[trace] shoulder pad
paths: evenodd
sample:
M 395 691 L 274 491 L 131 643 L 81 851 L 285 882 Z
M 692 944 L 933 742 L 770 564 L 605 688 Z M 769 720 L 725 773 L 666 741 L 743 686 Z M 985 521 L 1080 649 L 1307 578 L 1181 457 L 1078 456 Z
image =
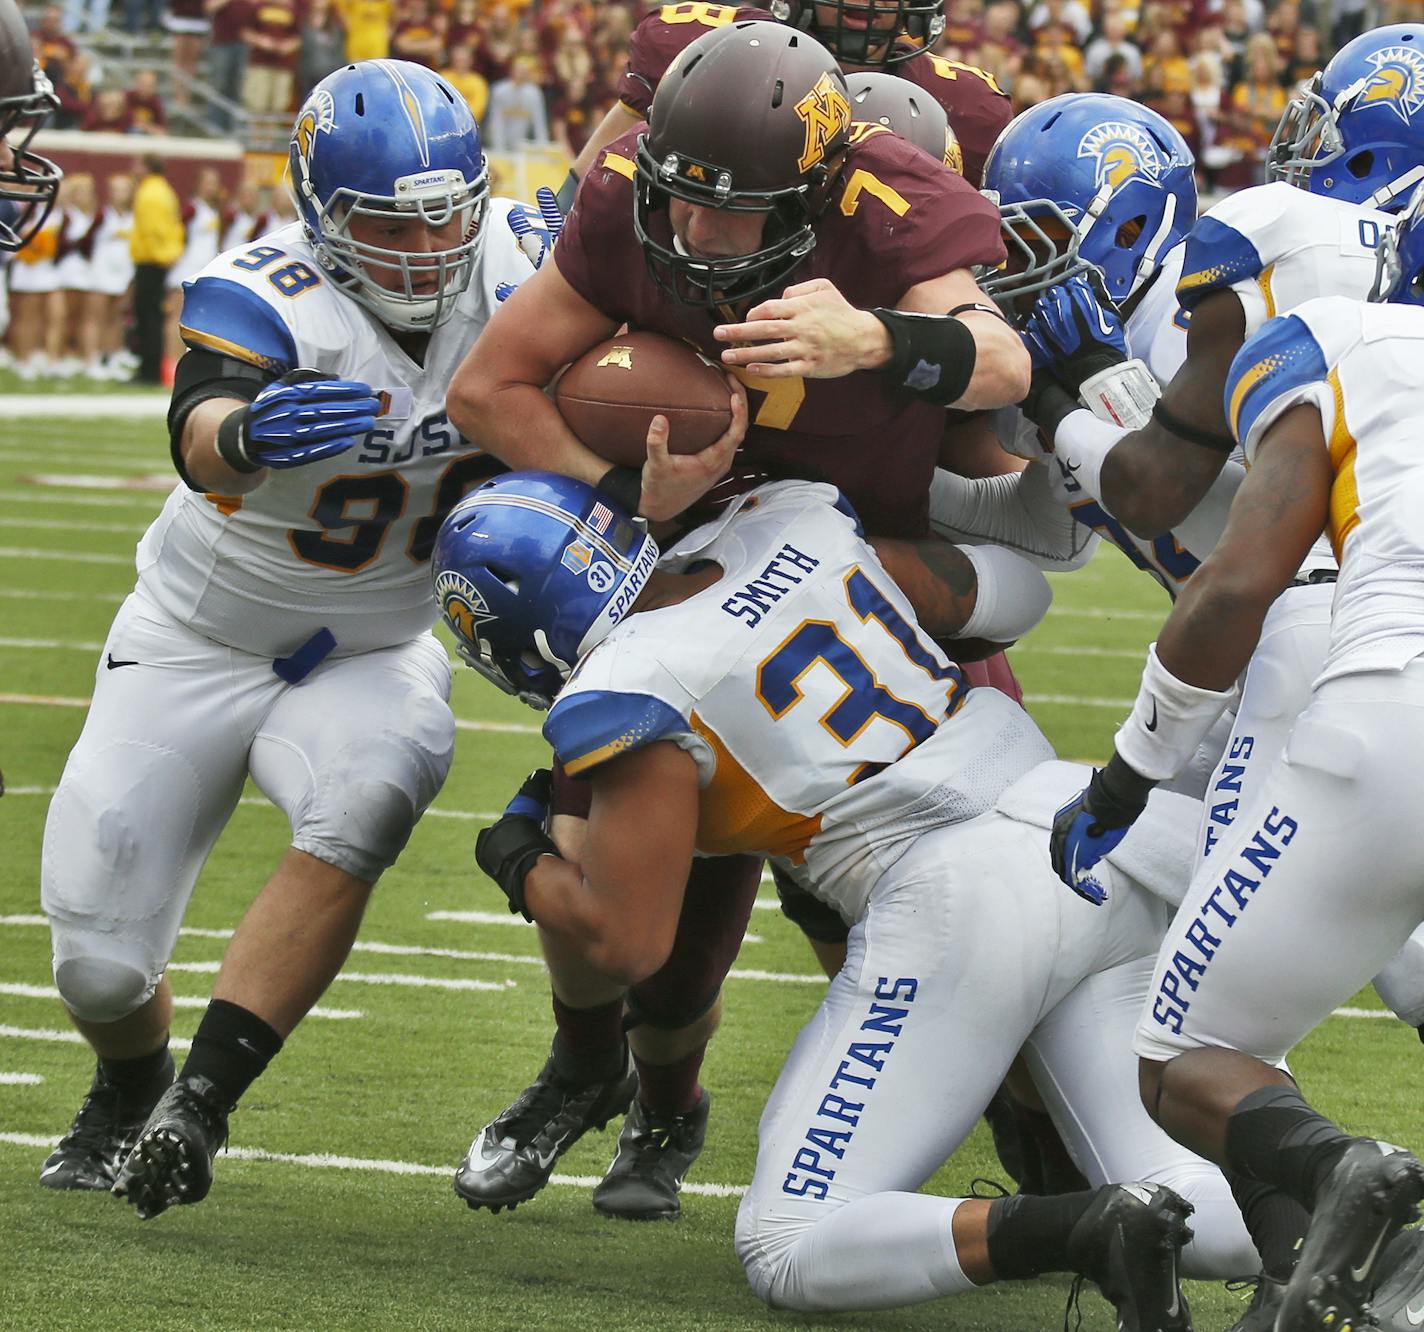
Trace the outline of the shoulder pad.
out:
M 201 276 L 185 285 L 179 333 L 189 347 L 214 351 L 278 373 L 298 366 L 297 348 L 292 333 L 275 308 L 251 289 L 231 280 L 213 276 Z
M 1229 368 L 1225 388 L 1226 415 L 1235 436 L 1244 446 L 1270 406 L 1310 385 L 1327 381 L 1328 370 L 1324 353 L 1306 321 L 1296 313 L 1270 320 L 1242 346 Z
M 1204 216 L 1195 223 L 1185 242 L 1183 266 L 1176 290 L 1178 301 L 1184 309 L 1190 310 L 1207 295 L 1218 290 L 1227 289 L 1242 281 L 1260 277 L 1265 266 L 1258 250 L 1249 238 L 1235 228 L 1211 216 Z
M 544 725 L 543 734 L 570 776 L 578 776 L 621 754 L 665 738 L 690 732 L 687 720 L 665 701 L 646 694 L 623 693 L 596 689 L 581 691 L 556 701 Z

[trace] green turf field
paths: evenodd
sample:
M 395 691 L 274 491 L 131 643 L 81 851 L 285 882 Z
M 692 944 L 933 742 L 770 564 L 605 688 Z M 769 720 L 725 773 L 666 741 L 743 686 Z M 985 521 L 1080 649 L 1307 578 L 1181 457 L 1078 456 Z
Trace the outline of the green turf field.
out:
M 47 1146 L 68 1124 L 93 1070 L 50 989 L 48 934 L 38 915 L 38 863 L 46 802 L 81 725 L 99 649 L 115 607 L 133 582 L 133 544 L 162 501 L 164 488 L 123 488 L 169 474 L 162 422 L 106 417 L 97 400 L 86 418 L 14 421 L 0 398 L 0 753 L 6 787 L 0 818 L 0 1329 L 320 1328 L 527 1329 L 957 1328 L 1017 1332 L 1060 1327 L 1067 1280 L 998 1288 L 937 1306 L 820 1320 L 768 1312 L 751 1296 L 730 1247 L 737 1192 L 752 1174 L 757 1115 L 795 1032 L 814 1010 L 823 986 L 807 949 L 774 909 L 758 910 L 727 991 L 724 1027 L 703 1072 L 715 1099 L 706 1151 L 692 1172 L 681 1221 L 640 1227 L 599 1218 L 588 1190 L 613 1153 L 613 1131 L 580 1142 L 543 1195 L 511 1214 L 470 1213 L 450 1190 L 450 1173 L 476 1130 L 529 1081 L 545 1056 L 551 1021 L 534 937 L 472 865 L 473 835 L 543 754 L 535 717 L 465 672 L 457 680 L 458 754 L 448 785 L 379 889 L 349 967 L 238 1110 L 209 1201 L 140 1224 L 126 1206 L 104 1196 L 53 1195 L 35 1184 Z M 1167 604 L 1161 590 L 1106 550 L 1086 570 L 1059 580 L 1048 622 L 1013 655 L 1035 714 L 1065 757 L 1102 758 L 1135 690 L 1143 649 Z M 1424 1057 L 1414 1034 L 1391 1020 L 1335 1017 L 1298 1051 L 1296 1070 L 1321 1107 L 1347 1124 L 1420 1147 Z M 192 1035 L 229 931 L 286 846 L 285 821 L 251 791 L 200 878 L 176 957 L 177 1037 Z M 999 1173 L 981 1129 L 931 1184 L 940 1192 L 965 1192 L 974 1176 Z M 1225 1329 L 1242 1306 L 1218 1286 L 1190 1287 L 1198 1329 Z M 1109 1308 L 1095 1294 L 1086 1299 L 1085 1329 L 1110 1328 Z M 1372 991 L 1352 1002 L 1378 1008 Z

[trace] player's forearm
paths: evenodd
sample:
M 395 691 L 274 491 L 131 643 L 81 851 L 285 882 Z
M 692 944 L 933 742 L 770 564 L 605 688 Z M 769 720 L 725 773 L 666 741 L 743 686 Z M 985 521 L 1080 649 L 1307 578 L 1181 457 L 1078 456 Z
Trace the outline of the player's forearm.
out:
M 1101 501 L 1134 535 L 1153 540 L 1180 524 L 1206 495 L 1226 462 L 1226 454 L 1187 443 L 1170 434 L 1155 421 L 1126 435 L 1107 452 L 1101 467 Z
M 249 493 L 261 485 L 269 474 L 265 468 L 256 472 L 240 472 L 228 465 L 217 451 L 217 430 L 232 412 L 244 409 L 250 404 L 234 398 L 210 398 L 194 407 L 185 421 L 180 446 L 184 468 L 191 479 L 211 493 L 222 495 L 239 495 Z
M 1029 392 L 1032 370 L 1029 355 L 1019 335 L 997 316 L 970 311 L 963 318 L 974 338 L 975 348 L 974 371 L 961 397 L 952 405 L 959 410 L 979 410 L 999 408 L 1021 402 Z
M 1229 568 L 1227 560 L 1208 560 L 1187 582 L 1157 640 L 1157 657 L 1176 678 L 1196 688 L 1224 691 L 1232 688 L 1248 664 L 1259 640 L 1264 617 L 1279 590 L 1265 586 L 1254 569 Z
M 480 374 L 457 379 L 452 385 L 447 402 L 448 417 L 463 436 L 515 470 L 546 470 L 596 484 L 609 470 L 610 464 L 590 451 L 571 432 L 545 393 L 533 384 L 518 382 L 495 382 Z
M 543 856 L 525 878 L 525 900 L 530 914 L 539 926 L 575 949 L 591 967 L 610 980 L 629 986 L 645 979 L 661 967 L 670 950 L 671 939 L 663 940 L 640 928 L 636 914 L 625 909 L 618 894 L 601 891 L 590 885 L 578 864 L 552 856 Z

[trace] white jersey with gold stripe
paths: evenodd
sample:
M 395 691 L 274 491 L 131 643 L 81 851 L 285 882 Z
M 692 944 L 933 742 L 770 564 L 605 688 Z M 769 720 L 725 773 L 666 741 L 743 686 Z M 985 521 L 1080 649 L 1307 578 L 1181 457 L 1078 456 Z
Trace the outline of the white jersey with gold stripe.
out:
M 209 638 L 259 655 L 284 657 L 325 627 L 335 636 L 338 655 L 400 643 L 429 628 L 437 616 L 427 564 L 442 516 L 474 485 L 502 469 L 496 460 L 472 447 L 447 420 L 444 397 L 453 374 L 496 307 L 495 285 L 523 281 L 532 271 L 504 220 L 511 202 L 494 199 L 484 218 L 486 241 L 469 287 L 458 299 L 455 314 L 432 334 L 421 363 L 411 357 L 369 311 L 331 283 L 306 241 L 300 224 L 292 224 L 218 257 L 185 287 L 181 329 L 186 344 L 260 366 L 277 377 L 296 367 L 369 384 L 381 394 L 387 408 L 370 435 L 336 458 L 270 473 L 260 488 L 242 497 L 207 496 L 179 485 L 138 547 L 138 565 L 142 586 L 172 615 Z
M 1232 366 L 1227 385 L 1228 415 L 1250 462 L 1265 431 L 1290 407 L 1309 402 L 1319 408 L 1333 473 L 1327 533 L 1340 564 L 1326 661 L 1316 683 L 1357 672 L 1400 669 L 1424 651 L 1424 458 L 1419 449 L 1418 422 L 1424 411 L 1424 308 L 1367 304 L 1339 296 L 1302 303 L 1290 315 L 1271 321 L 1243 346 Z
M 1025 711 L 994 689 L 966 689 L 958 669 L 919 629 L 910 606 L 887 575 L 834 487 L 790 480 L 762 487 L 668 553 L 662 567 L 676 570 L 709 559 L 725 570 L 718 582 L 684 602 L 629 617 L 583 661 L 551 710 L 544 732 L 570 774 L 582 774 L 629 748 L 671 739 L 697 760 L 701 789 L 697 846 L 705 853 L 761 852 L 803 868 L 813 890 L 852 920 L 862 912 L 871 886 L 921 832 L 985 813 L 1009 784 L 1052 752 Z

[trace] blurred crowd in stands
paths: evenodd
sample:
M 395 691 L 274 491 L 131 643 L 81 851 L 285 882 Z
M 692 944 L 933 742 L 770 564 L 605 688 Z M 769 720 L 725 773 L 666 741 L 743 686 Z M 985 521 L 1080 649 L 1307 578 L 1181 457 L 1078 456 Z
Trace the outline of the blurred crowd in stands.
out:
M 493 153 L 517 152 L 526 144 L 552 144 L 574 158 L 614 100 L 631 32 L 644 13 L 660 6 L 650 0 L 165 0 L 68 0 L 33 12 L 33 45 L 61 100 L 56 127 L 150 135 L 166 133 L 167 110 L 186 105 L 191 81 L 205 81 L 252 115 L 290 114 L 316 82 L 347 60 L 391 56 L 435 67 L 468 99 Z M 1291 91 L 1356 33 L 1381 24 L 1424 19 L 1424 0 L 948 0 L 939 54 L 990 71 L 1019 110 L 1065 91 L 1102 90 L 1140 99 L 1174 122 L 1197 155 L 1203 190 L 1223 192 L 1259 181 L 1263 154 Z M 13 265 L 9 286 L 16 304 L 7 353 L 25 376 L 82 370 L 94 377 L 157 379 L 160 340 L 171 357 L 178 349 L 174 314 L 180 283 L 221 249 L 253 239 L 291 215 L 284 191 L 247 185 L 225 199 L 215 174 L 205 172 L 192 199 L 164 201 L 164 236 L 133 222 L 131 176 L 111 176 L 99 189 L 83 174 L 71 175 L 46 230 Z M 126 80 L 104 77 L 98 37 L 108 28 L 149 36 L 141 49 L 164 52 L 162 66 L 139 68 Z M 144 293 L 142 365 L 122 348 L 122 312 L 136 265 Z M 216 132 L 238 129 L 219 108 L 207 121 Z M 170 311 L 162 340 L 153 324 L 160 304 Z M 162 278 L 135 256 L 160 254 Z

